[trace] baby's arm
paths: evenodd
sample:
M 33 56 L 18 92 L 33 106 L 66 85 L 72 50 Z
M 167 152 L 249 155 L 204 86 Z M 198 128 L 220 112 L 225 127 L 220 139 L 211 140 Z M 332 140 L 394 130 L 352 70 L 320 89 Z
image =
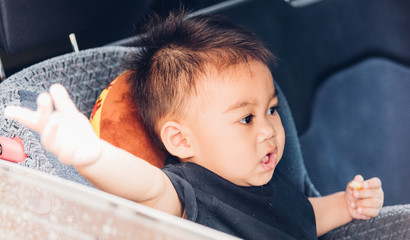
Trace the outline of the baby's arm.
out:
M 353 219 L 369 219 L 378 215 L 383 205 L 384 196 L 380 179 L 374 178 L 364 181 L 362 177 L 359 175 L 355 177 L 354 181 L 361 183 L 362 187 L 361 189 L 353 189 L 351 184 L 348 185 L 345 192 L 340 192 L 323 197 L 309 198 L 315 213 L 317 231 L 318 237 L 328 232 L 349 222 Z
M 93 184 L 100 189 L 111 193 L 158 209 L 178 216 L 182 215 L 182 205 L 172 184 L 165 174 L 160 170 L 141 159 L 98 138 L 95 134 L 87 118 L 79 112 L 62 85 L 53 85 L 50 89 L 50 93 L 41 93 L 37 100 L 37 111 L 19 107 L 8 107 L 5 111 L 6 117 L 16 120 L 39 133 L 44 147 L 57 156 L 61 162 L 72 165 Z

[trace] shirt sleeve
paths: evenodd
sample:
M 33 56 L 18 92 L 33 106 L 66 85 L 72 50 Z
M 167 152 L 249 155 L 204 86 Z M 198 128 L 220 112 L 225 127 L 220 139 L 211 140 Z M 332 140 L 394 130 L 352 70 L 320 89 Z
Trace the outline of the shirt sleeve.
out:
M 191 184 L 187 181 L 183 172 L 177 165 L 167 165 L 161 170 L 165 173 L 172 183 L 184 207 L 186 213 L 187 219 L 195 222 L 197 218 L 198 214 L 198 208 L 196 199 L 195 192 Z

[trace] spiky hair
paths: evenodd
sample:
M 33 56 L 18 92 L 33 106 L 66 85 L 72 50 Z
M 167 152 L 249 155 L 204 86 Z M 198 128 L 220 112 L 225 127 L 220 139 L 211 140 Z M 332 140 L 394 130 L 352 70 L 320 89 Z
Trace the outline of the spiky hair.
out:
M 190 97 L 195 91 L 199 76 L 204 75 L 207 67 L 212 66 L 220 69 L 251 60 L 257 60 L 268 66 L 274 61 L 274 56 L 257 37 L 255 33 L 220 16 L 204 15 L 197 15 L 189 16 L 186 11 L 172 12 L 165 20 L 157 15 L 152 16 L 136 43 L 137 49 L 129 58 L 125 65 L 127 69 L 133 72 L 129 80 L 133 100 L 139 108 L 143 123 L 153 138 L 159 146 L 165 149 L 160 139 L 157 123 L 165 117 L 183 116 L 187 110 L 187 104 Z

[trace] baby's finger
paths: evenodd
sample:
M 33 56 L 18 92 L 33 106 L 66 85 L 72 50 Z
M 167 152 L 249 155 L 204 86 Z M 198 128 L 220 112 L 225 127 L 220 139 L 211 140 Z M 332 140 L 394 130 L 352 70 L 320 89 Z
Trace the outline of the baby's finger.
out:
M 363 182 L 364 180 L 363 176 L 359 175 L 357 175 L 354 177 L 354 181 Z
M 42 93 L 38 96 L 37 101 L 37 110 L 36 115 L 37 127 L 36 131 L 41 132 L 47 123 L 53 111 L 53 107 L 51 97 L 48 93 Z
M 380 209 L 374 208 L 367 208 L 359 207 L 358 206 L 357 211 L 362 217 L 361 219 L 366 219 L 378 216 Z
M 364 188 L 367 189 L 374 189 L 381 188 L 382 184 L 380 179 L 376 177 L 370 179 L 365 181 L 364 184 Z
M 57 153 L 59 148 L 58 144 L 59 144 L 57 140 L 56 142 L 56 137 L 60 121 L 61 121 L 61 116 L 59 113 L 55 112 L 50 118 L 48 124 L 46 125 L 41 133 L 41 142 L 46 149 L 55 154 Z
M 365 199 L 357 200 L 355 204 L 357 208 L 370 208 L 381 209 L 383 204 L 383 203 L 382 199 L 378 198 L 369 198 Z
M 355 191 L 354 190 L 353 195 L 356 199 L 361 198 L 359 199 L 374 198 L 382 198 L 383 194 L 382 190 L 380 189 L 364 189 L 359 191 Z
M 67 91 L 62 85 L 58 84 L 55 84 L 50 87 L 50 93 L 54 102 L 57 111 L 59 111 L 65 115 L 70 115 L 75 113 L 78 112 L 77 108 L 71 99 Z
M 24 108 L 17 106 L 9 106 L 5 109 L 4 113 L 5 117 L 17 121 L 22 124 L 36 131 L 38 131 L 39 126 L 38 128 L 37 116 L 38 116 L 36 112 L 26 108 Z

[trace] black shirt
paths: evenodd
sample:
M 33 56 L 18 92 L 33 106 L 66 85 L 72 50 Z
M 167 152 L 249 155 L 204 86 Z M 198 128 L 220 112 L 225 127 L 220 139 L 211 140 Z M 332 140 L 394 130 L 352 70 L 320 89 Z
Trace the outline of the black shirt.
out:
M 270 182 L 266 185 L 255 187 L 245 187 L 237 186 L 205 168 L 193 163 L 185 163 L 183 164 L 169 164 L 162 168 L 173 184 L 179 197 L 185 208 L 187 219 L 244 239 L 317 239 L 314 212 L 310 203 L 304 194 L 293 189 L 275 172 Z

